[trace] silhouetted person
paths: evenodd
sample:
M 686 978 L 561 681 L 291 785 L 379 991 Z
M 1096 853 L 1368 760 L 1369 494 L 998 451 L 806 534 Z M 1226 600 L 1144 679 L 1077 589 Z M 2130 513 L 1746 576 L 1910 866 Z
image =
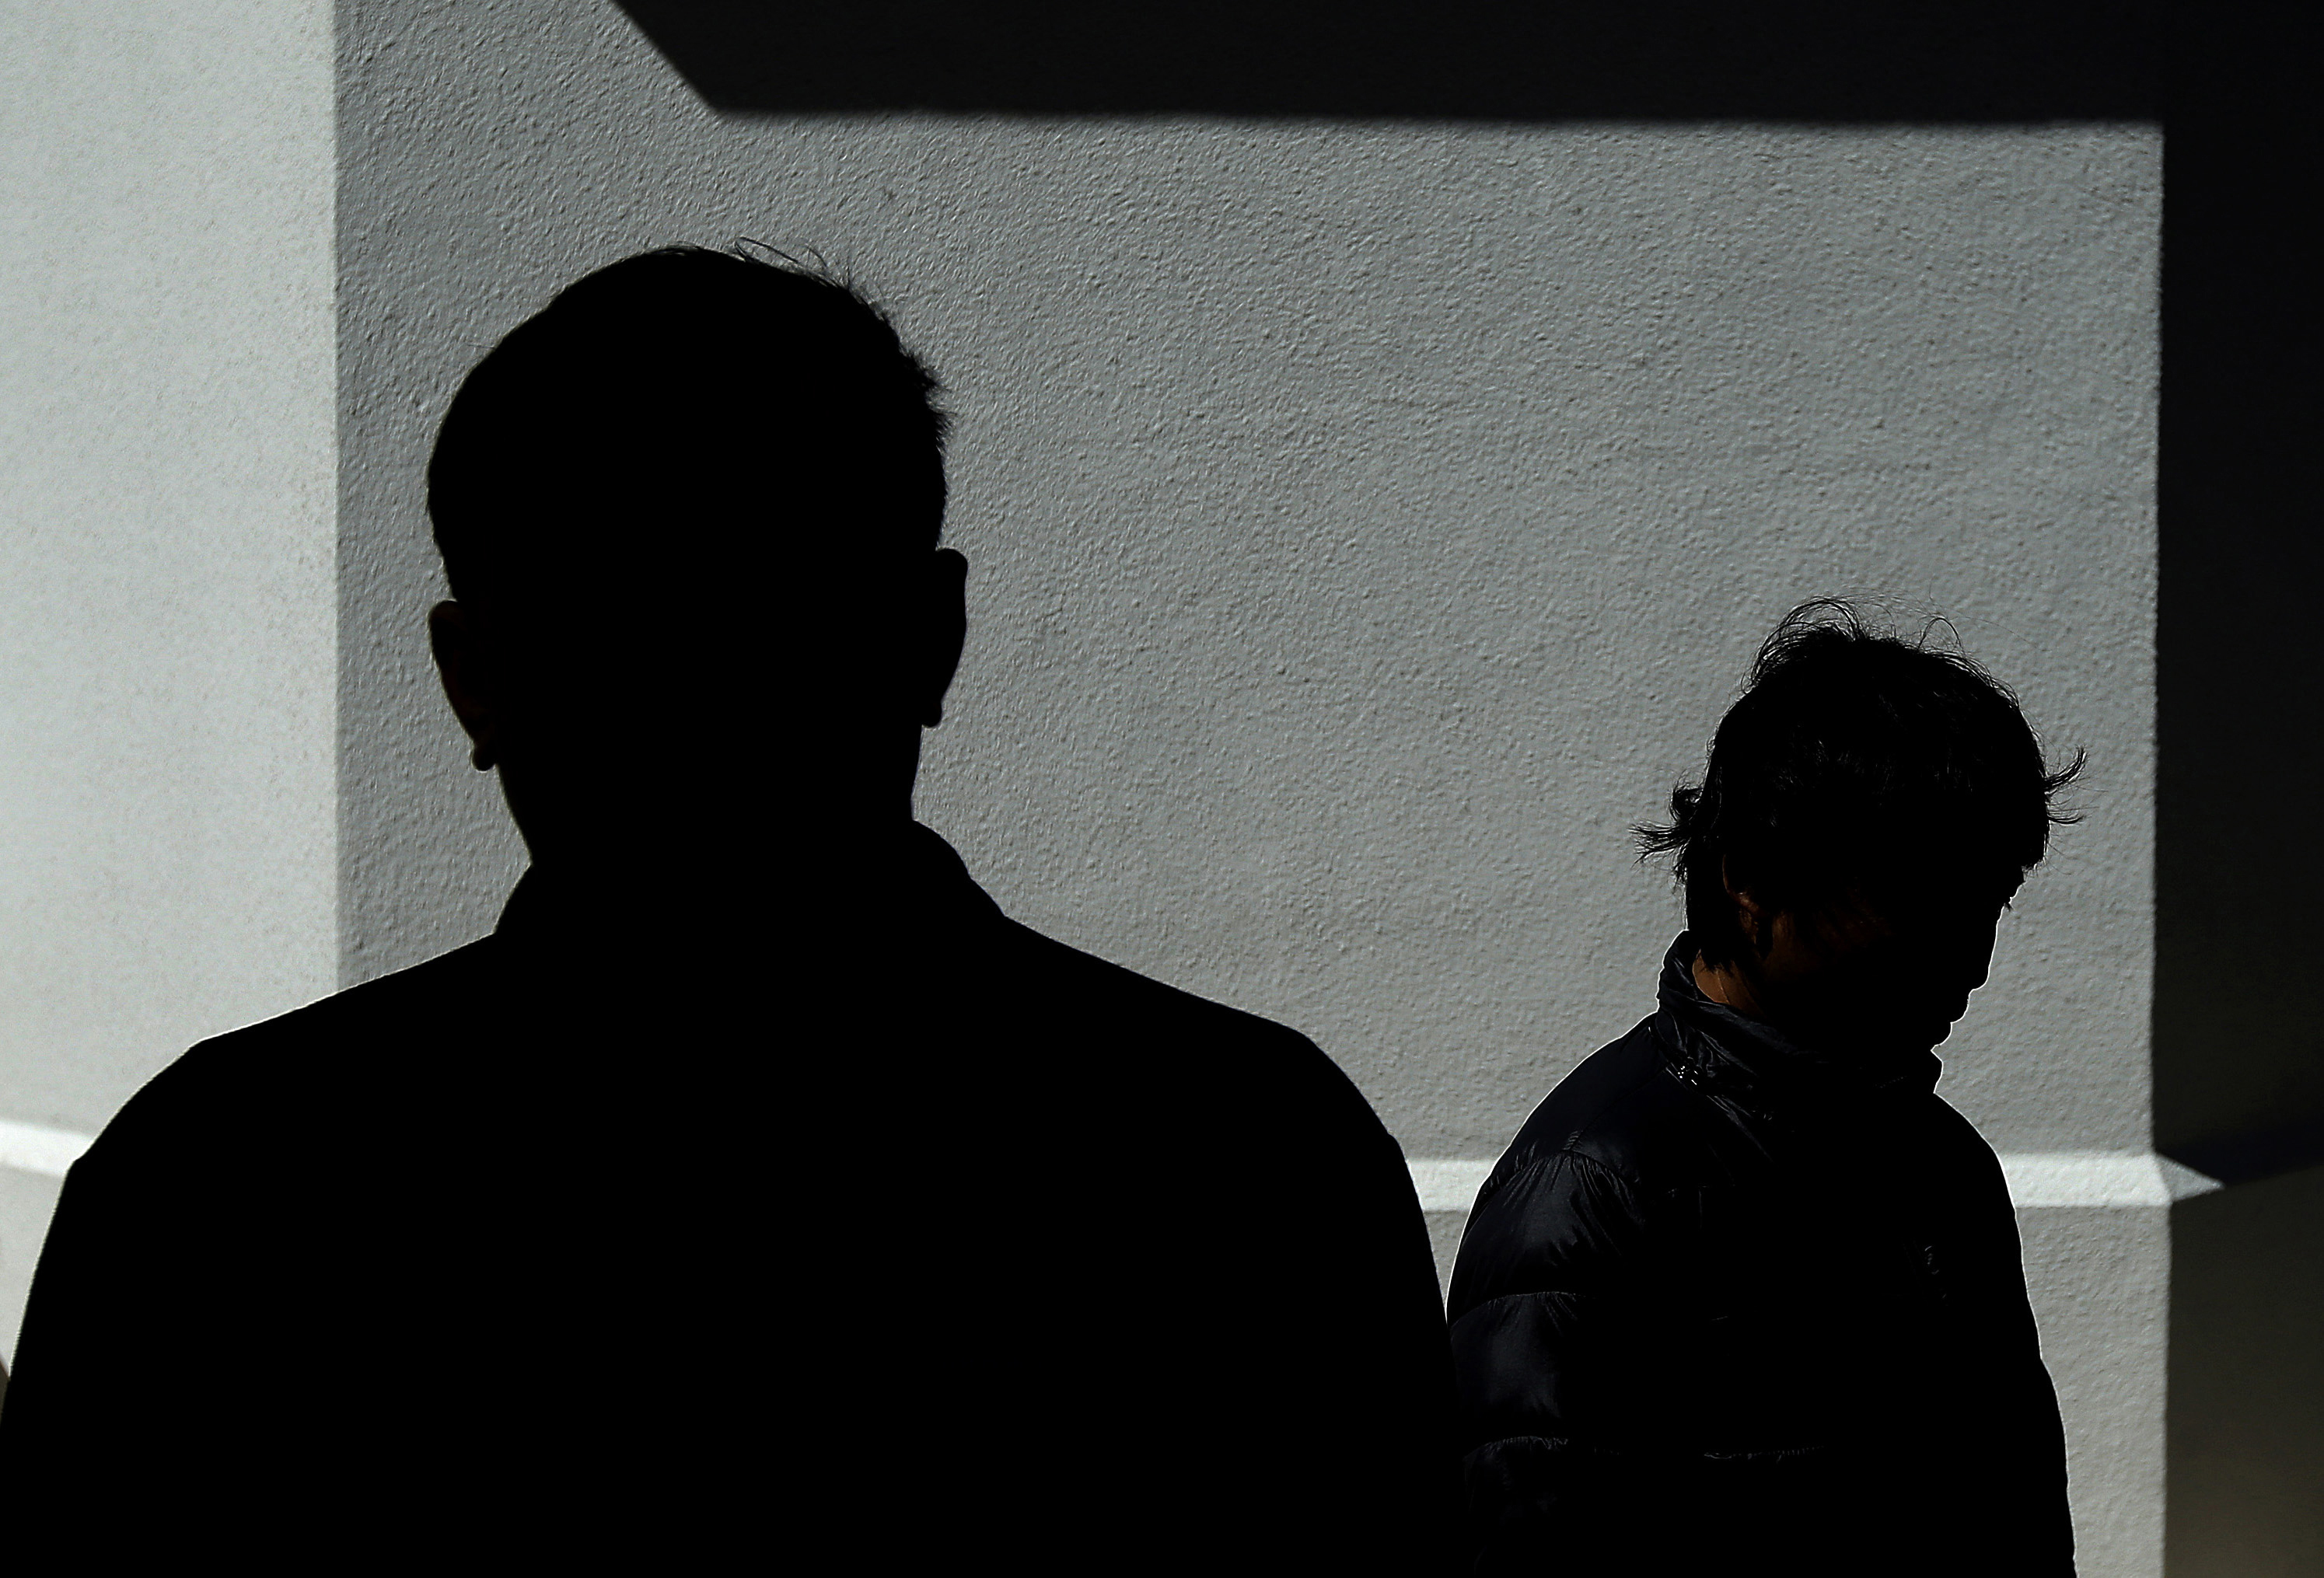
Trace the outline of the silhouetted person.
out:
M 9 1543 L 56 1530 L 93 1566 L 130 1548 L 328 1570 L 372 1557 L 687 1572 L 800 1564 L 820 1571 L 1412 1570 L 1428 1555 L 1436 1494 L 1456 1482 L 1443 1325 L 1424 1224 L 1398 1150 L 1347 1078 L 1299 1034 L 1137 977 L 1010 922 L 909 809 L 921 729 L 935 725 L 964 637 L 963 558 L 936 546 L 946 491 L 933 381 L 878 314 L 840 284 L 753 259 L 684 249 L 637 257 L 588 276 L 502 342 L 466 381 L 437 438 L 428 501 L 454 595 L 430 619 L 446 690 L 484 767 L 495 766 L 532 858 L 492 937 L 194 1050 L 145 1087 L 72 1170 L 39 1270 L 0 1439 Z
M 2000 914 L 2047 847 L 2053 795 L 2080 766 L 2052 775 L 2011 695 L 1968 661 L 1869 633 L 1843 605 L 1809 604 L 1778 627 L 1717 734 L 1702 786 L 1675 792 L 1670 825 L 1640 830 L 1648 851 L 1675 851 L 1689 924 L 1663 963 L 1657 1013 L 1577 1067 L 1536 1109 L 1482 1187 L 1459 1254 L 1450 1301 L 1476 1573 L 2066 1574 L 2073 1569 L 2061 1418 L 2024 1289 L 2014 1212 L 1997 1159 L 1968 1122 L 1934 1094 L 1938 1044 L 1986 977 Z

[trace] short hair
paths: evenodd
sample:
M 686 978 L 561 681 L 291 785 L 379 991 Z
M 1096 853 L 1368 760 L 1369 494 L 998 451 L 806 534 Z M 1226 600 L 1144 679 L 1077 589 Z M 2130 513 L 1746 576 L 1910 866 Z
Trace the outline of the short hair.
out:
M 1777 913 L 1824 914 L 1852 897 L 1894 917 L 1897 905 L 1969 895 L 1999 906 L 2045 854 L 2053 827 L 2080 820 L 2057 807 L 2057 794 L 2081 773 L 2085 753 L 2053 773 L 2013 693 L 1966 656 L 1873 630 L 1846 601 L 1826 599 L 1804 604 L 1785 617 L 1760 649 L 1743 693 L 1719 725 L 1701 784 L 1674 790 L 1669 823 L 1637 828 L 1642 859 L 1673 852 L 1691 933 L 1709 965 L 1730 963 L 1747 949 L 1727 883 Z
M 897 550 L 933 547 L 940 536 L 946 493 L 943 451 L 947 425 L 934 374 L 903 345 L 889 319 L 847 283 L 785 257 L 674 246 L 634 256 L 586 275 L 504 337 L 466 378 L 440 424 L 428 472 L 428 509 L 456 598 L 523 601 L 579 583 L 686 578 L 710 584 L 751 552 L 771 549 L 820 562 L 875 560 Z

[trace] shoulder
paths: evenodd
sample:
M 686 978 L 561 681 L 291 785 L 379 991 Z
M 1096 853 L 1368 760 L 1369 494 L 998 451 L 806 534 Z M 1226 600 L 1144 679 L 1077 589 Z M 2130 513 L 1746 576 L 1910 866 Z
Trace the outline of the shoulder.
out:
M 1649 1017 L 1619 1040 L 1592 1054 L 1558 1083 L 1530 1115 L 1480 1193 L 1480 1205 L 1525 1174 L 1541 1172 L 1564 1159 L 1634 1187 L 1655 1187 L 1669 1181 L 1669 1175 L 1688 1170 L 1700 1152 L 1701 1129 L 1710 1109 L 1700 1094 L 1669 1076 L 1656 1041 L 1656 1021 Z
M 1188 993 L 1057 940 L 1004 916 L 995 918 L 995 940 L 1010 965 L 1050 989 L 1060 991 L 1074 1007 L 1130 1010 L 1157 1016 L 1174 1026 L 1199 1025 L 1215 1033 L 1267 1041 L 1297 1034 L 1273 1022 Z
M 1205 1105 L 1226 1103 L 1241 1107 L 1243 1119 L 1282 1138 L 1291 1131 L 1327 1128 L 1394 1149 L 1394 1142 L 1351 1078 L 1309 1038 L 1286 1025 L 1195 995 L 1063 943 L 1004 917 L 994 940 L 1007 965 L 1005 989 L 1052 1033 L 1114 1049 L 1139 1060 L 1157 1085 L 1193 1082 L 1203 1088 L 1188 1093 Z
M 1297 1048 L 1313 1053 L 1313 1045 L 1296 1031 L 1259 1016 L 1201 997 L 1058 941 L 1010 919 L 1002 918 L 996 922 L 996 941 L 1013 977 L 1006 985 L 1019 992 L 1037 990 L 1049 994 L 1047 1001 L 1060 1014 L 1103 1015 L 1115 1030 L 1130 1033 L 1193 1034 L 1298 1056 Z
M 1582 1291 L 1625 1274 L 1653 1238 L 1655 1201 L 1684 1192 L 1702 1165 L 1703 1126 L 1713 1115 L 1699 1093 L 1666 1075 L 1652 1018 L 1583 1061 L 1544 1099 L 1489 1175 L 1464 1234 L 1451 1300 L 1453 1316 L 1497 1298 L 1546 1289 Z
M 335 1062 L 335 1053 L 360 1043 L 397 1037 L 421 1024 L 438 1024 L 488 993 L 498 979 L 506 943 L 489 936 L 423 963 L 344 990 L 282 1015 L 199 1042 L 146 1087 L 159 1096 L 246 1083 L 254 1078 L 273 1079 L 293 1067 L 318 1071 Z
M 107 1124 L 76 1170 L 95 1172 L 137 1165 L 139 1159 L 195 1147 L 216 1152 L 225 1130 L 280 1132 L 308 1111 L 335 1100 L 334 1091 L 362 1075 L 366 1048 L 407 1039 L 480 989 L 493 971 L 495 940 L 488 938 L 417 966 L 343 991 L 287 1014 L 198 1042 L 143 1086 Z
M 1997 1152 L 1969 1120 L 1942 1098 L 1932 1094 L 1925 1097 L 1923 1133 L 1927 1136 L 1927 1154 L 1937 1175 L 1930 1180 L 1969 1211 L 2009 1217 L 2014 1225 L 2015 1213 L 2006 1176 Z
M 1923 1105 L 1926 1125 L 1932 1145 L 1945 1161 L 1960 1168 L 2000 1180 L 2003 1175 L 1997 1155 L 1969 1119 L 1941 1096 L 1930 1093 Z

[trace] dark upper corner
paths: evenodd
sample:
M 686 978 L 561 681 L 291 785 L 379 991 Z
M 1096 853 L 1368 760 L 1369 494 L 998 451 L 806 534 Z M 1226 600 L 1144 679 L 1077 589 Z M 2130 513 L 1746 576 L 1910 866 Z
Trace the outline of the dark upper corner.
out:
M 2107 5 L 2089 0 L 1789 1 L 1757 5 L 1692 0 L 1554 5 L 1512 0 L 1185 0 L 1173 6 L 1098 6 L 1081 0 L 1007 0 L 974 6 L 916 0 L 620 0 L 622 8 L 710 105 L 730 114 L 804 114 L 918 110 L 1045 115 L 1185 115 L 1506 121 L 1740 119 L 1813 123 L 2011 123 L 2156 120 L 2160 106 L 2160 0 Z
M 2324 1116 L 2287 1124 L 2255 1128 L 2203 1141 L 2160 1145 L 2163 1154 L 2227 1186 L 2244 1185 L 2324 1165 Z

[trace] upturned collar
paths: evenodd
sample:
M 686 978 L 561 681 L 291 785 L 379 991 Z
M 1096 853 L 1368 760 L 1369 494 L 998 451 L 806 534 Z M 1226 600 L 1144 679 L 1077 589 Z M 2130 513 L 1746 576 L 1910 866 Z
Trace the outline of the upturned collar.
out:
M 1672 1073 L 1684 1083 L 1757 1106 L 1806 1100 L 1925 1096 L 1933 1089 L 1942 1066 L 1933 1051 L 1881 1052 L 1865 1049 L 1807 1047 L 1775 1026 L 1710 999 L 1695 983 L 1692 967 L 1699 951 L 1691 933 L 1681 933 L 1667 954 L 1659 984 L 1655 1040 Z

